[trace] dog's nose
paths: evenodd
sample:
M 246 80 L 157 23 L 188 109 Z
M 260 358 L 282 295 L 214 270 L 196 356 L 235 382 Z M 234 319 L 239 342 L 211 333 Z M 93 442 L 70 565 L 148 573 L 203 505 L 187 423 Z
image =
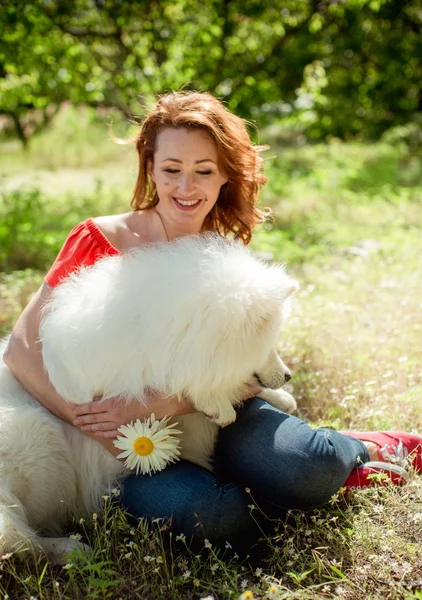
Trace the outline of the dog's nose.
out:
M 284 375 L 285 381 L 286 382 L 290 381 L 292 377 L 292 375 L 290 371 L 286 371 Z

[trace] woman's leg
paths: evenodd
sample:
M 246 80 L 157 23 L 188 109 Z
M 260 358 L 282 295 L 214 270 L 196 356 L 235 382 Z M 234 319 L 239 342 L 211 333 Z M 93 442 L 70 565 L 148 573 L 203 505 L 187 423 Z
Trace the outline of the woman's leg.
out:
M 215 457 L 215 475 L 187 461 L 181 461 L 151 476 L 130 476 L 125 480 L 122 498 L 123 505 L 136 517 L 172 519 L 172 529 L 176 534 L 182 533 L 196 542 L 206 538 L 222 548 L 227 540 L 234 546 L 244 546 L 256 540 L 265 524 L 257 510 L 252 513 L 248 506 L 253 502 L 244 487 L 249 487 L 254 497 L 263 501 L 263 509 L 274 508 L 274 514 L 283 515 L 283 508 L 313 508 L 326 502 L 339 488 L 359 461 L 365 462 L 370 458 L 362 442 L 327 429 L 314 430 L 299 419 L 284 413 L 257 398 L 247 402 L 240 410 L 235 423 L 220 431 Z M 254 519 L 261 519 L 260 527 Z
M 254 542 L 260 534 L 260 530 L 248 507 L 252 503 L 243 486 L 218 480 L 212 473 L 190 462 L 182 460 L 169 466 L 162 471 L 150 476 L 132 475 L 125 479 L 121 499 L 123 505 L 133 516 L 146 518 L 150 521 L 157 518 L 167 520 L 172 519 L 172 531 L 176 534 L 184 533 L 188 541 L 202 543 L 205 537 L 213 544 L 223 548 L 228 541 L 237 550 Z
M 362 442 L 329 429 L 313 429 L 298 418 L 282 412 L 257 397 L 245 403 L 239 411 L 235 423 L 220 431 L 215 456 L 215 472 L 217 477 L 233 480 L 250 488 L 253 496 L 278 507 L 310 509 L 324 504 L 340 488 L 354 468 L 369 460 L 368 451 Z

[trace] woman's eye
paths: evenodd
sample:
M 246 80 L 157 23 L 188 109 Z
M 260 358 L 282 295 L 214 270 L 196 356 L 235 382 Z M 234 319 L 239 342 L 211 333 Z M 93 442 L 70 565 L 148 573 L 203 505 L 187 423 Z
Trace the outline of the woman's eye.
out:
M 177 169 L 168 168 L 163 170 L 165 171 L 165 172 L 173 174 L 175 173 L 179 173 L 181 171 Z
M 206 170 L 208 171 L 198 171 L 198 174 L 205 175 L 209 175 L 213 172 L 210 170 Z

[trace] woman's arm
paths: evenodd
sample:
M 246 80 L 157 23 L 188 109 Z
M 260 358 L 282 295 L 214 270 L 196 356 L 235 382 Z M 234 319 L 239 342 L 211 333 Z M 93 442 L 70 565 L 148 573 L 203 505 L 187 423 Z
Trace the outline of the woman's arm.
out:
M 50 382 L 47 374 L 44 369 L 40 343 L 38 339 L 41 316 L 41 309 L 52 293 L 53 288 L 44 283 L 30 301 L 18 320 L 14 328 L 7 348 L 3 358 L 5 363 L 22 386 L 53 414 L 70 423 L 73 419 L 73 413 L 71 405 L 60 396 Z

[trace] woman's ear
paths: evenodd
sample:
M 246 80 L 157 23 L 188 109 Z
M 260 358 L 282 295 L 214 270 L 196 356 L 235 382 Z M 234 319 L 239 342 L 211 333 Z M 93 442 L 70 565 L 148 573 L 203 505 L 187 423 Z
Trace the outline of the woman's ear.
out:
M 147 163 L 147 172 L 151 178 L 154 183 L 155 183 L 155 178 L 153 170 L 153 162 L 150 160 L 148 160 Z

